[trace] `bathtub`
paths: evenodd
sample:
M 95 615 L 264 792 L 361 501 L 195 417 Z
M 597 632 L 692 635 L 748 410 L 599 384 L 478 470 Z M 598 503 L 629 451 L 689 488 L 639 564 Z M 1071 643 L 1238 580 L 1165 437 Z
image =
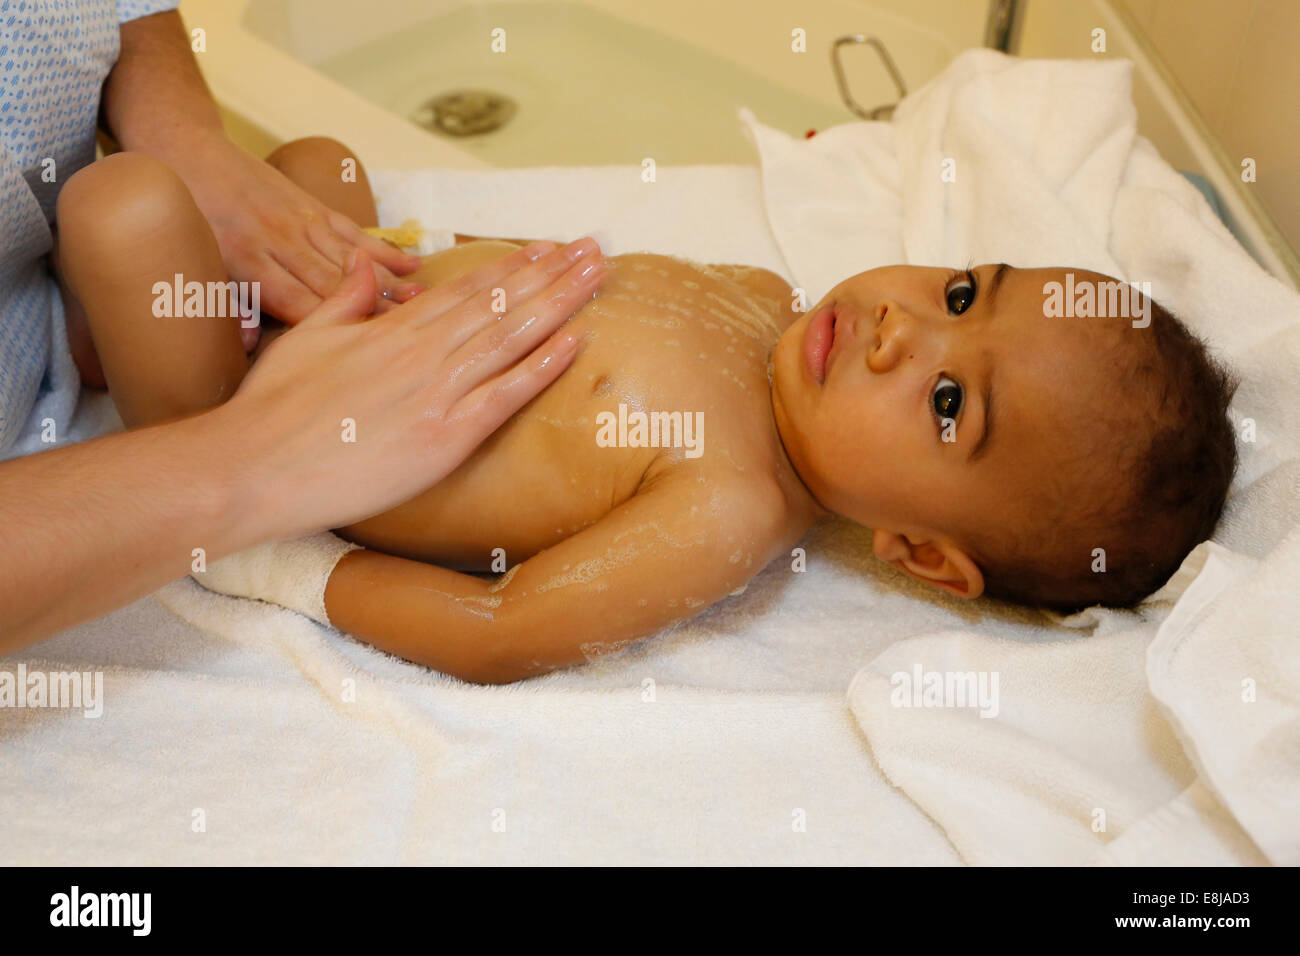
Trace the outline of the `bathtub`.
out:
M 205 49 L 198 58 L 233 137 L 257 154 L 300 136 L 329 134 L 350 144 L 370 167 L 386 169 L 628 164 L 755 163 L 755 156 L 734 117 L 738 105 L 750 106 L 762 121 L 797 136 L 855 119 L 840 94 L 828 54 L 833 39 L 848 34 L 868 34 L 881 40 L 910 91 L 932 79 L 960 50 L 983 43 L 987 5 L 979 0 L 818 0 L 794 6 L 787 0 L 299 0 L 182 0 L 181 11 L 190 30 L 202 29 Z M 1239 181 L 1238 168 L 1208 131 L 1124 13 L 1103 0 L 1024 0 L 1014 51 L 1029 57 L 1086 57 L 1092 28 L 1107 29 L 1108 56 L 1132 58 L 1139 129 L 1174 167 L 1204 176 L 1218 195 L 1226 224 L 1265 269 L 1292 287 L 1300 287 L 1300 263 L 1252 192 Z M 499 129 L 458 138 L 432 129 L 431 98 L 458 90 L 488 90 L 515 111 Z M 840 50 L 844 77 L 854 101 L 867 108 L 892 104 L 899 96 L 889 71 L 870 47 L 856 44 Z M 806 38 L 806 52 L 795 52 L 796 29 Z

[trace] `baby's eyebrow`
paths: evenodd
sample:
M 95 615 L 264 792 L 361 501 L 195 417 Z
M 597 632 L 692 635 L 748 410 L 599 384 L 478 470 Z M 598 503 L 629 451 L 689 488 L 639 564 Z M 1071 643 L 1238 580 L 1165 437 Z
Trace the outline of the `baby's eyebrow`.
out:
M 973 464 L 987 450 L 989 441 L 993 428 L 993 393 L 991 375 L 985 378 L 984 387 L 982 391 L 983 409 L 983 427 L 980 436 L 968 454 L 967 464 Z
M 1006 262 L 998 263 L 994 272 L 989 281 L 988 288 L 988 293 L 985 305 L 990 311 L 994 308 L 1000 285 L 1005 274 L 1011 267 Z
M 983 409 L 983 427 L 979 438 L 968 453 L 967 463 L 971 464 L 977 461 L 987 450 L 993 427 L 993 394 L 991 372 L 985 379 L 982 391 Z M 985 304 L 987 309 L 993 310 L 1001 282 L 1006 272 L 1011 268 L 1006 262 L 998 264 L 989 281 L 987 298 Z

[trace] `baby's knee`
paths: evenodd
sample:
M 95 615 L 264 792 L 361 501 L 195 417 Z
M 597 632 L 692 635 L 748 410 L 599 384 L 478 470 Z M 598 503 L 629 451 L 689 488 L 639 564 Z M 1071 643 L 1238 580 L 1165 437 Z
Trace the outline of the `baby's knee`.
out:
M 56 220 L 61 242 L 65 247 L 93 243 L 111 250 L 129 248 L 132 237 L 157 235 L 160 224 L 175 225 L 197 209 L 185 184 L 171 168 L 154 158 L 138 153 L 123 152 L 111 155 L 80 170 L 69 179 L 60 192 L 57 205 Z
M 360 164 L 353 151 L 337 140 L 321 136 L 300 138 L 284 144 L 267 156 L 266 162 L 286 175 L 290 179 L 296 179 L 309 174 L 318 174 L 324 169 L 337 176 L 344 170 L 345 163 L 349 161 L 359 168 Z

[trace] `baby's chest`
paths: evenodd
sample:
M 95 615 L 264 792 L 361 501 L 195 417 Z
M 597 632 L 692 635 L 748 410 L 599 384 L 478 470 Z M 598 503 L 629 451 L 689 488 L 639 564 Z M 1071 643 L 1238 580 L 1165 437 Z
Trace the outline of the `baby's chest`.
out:
M 673 260 L 655 256 L 622 257 L 613 279 L 571 322 L 586 338 L 584 349 L 563 376 L 488 439 L 464 465 L 435 488 L 361 529 L 386 550 L 454 566 L 486 567 L 490 554 L 503 550 L 514 563 L 589 527 L 636 494 L 652 468 L 688 465 L 703 475 L 740 472 L 759 473 L 773 466 L 775 441 L 771 415 L 768 357 L 777 335 L 761 310 L 730 287 Z
M 699 364 L 759 367 L 781 334 L 777 324 L 778 304 L 727 277 L 711 267 L 651 254 L 616 256 L 611 275 L 593 300 L 573 319 L 605 342 L 598 353 L 612 361 L 625 361 L 640 356 L 657 365 L 683 364 L 695 368 Z M 629 353 L 626 347 L 637 347 L 637 354 Z

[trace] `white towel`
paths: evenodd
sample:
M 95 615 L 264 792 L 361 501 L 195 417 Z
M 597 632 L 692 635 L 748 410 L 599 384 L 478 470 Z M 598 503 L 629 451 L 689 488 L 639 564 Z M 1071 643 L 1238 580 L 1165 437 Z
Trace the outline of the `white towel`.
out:
M 932 863 L 990 861 L 1033 856 L 1035 861 L 1169 862 L 1178 859 L 1256 862 L 1240 841 L 1268 836 L 1219 801 L 1251 802 L 1203 781 L 1179 740 L 1181 723 L 1145 688 L 1142 653 L 1186 584 L 1169 588 L 1138 611 L 1092 611 L 1063 620 L 1024 609 L 961 601 L 923 588 L 871 557 L 869 533 L 835 520 L 805 536 L 806 572 L 775 561 L 740 595 L 616 656 L 509 688 L 471 688 L 384 655 L 281 608 L 209 594 L 190 581 L 9 658 L 106 667 L 106 714 L 99 724 L 53 712 L 1 713 L 0 858 L 3 862 L 710 862 Z M 427 225 L 482 235 L 565 238 L 600 230 L 610 253 L 641 249 L 770 268 L 811 288 L 810 254 L 784 263 L 785 236 L 765 152 L 762 190 L 752 168 L 660 168 L 656 184 L 642 183 L 639 167 L 373 175 L 386 225 L 417 217 Z M 1200 198 L 1137 140 L 1113 201 L 1109 253 L 1122 265 L 1144 255 L 1168 272 L 1180 306 L 1204 297 L 1209 311 L 1186 318 L 1215 334 L 1247 379 L 1234 408 L 1259 424 L 1217 541 L 1227 549 L 1262 559 L 1293 525 L 1298 501 L 1295 305 L 1228 240 Z M 927 668 L 1006 669 L 999 718 L 889 709 L 857 697 L 919 659 Z M 806 184 L 807 221 L 823 216 L 863 250 L 824 272 L 824 283 L 881 263 L 904 261 L 903 197 L 836 218 L 843 197 L 819 192 L 815 180 Z M 808 141 L 813 152 L 839 139 L 899 190 L 903 168 L 891 151 L 870 153 L 857 137 L 884 124 L 851 124 Z M 987 777 L 1003 768 L 1020 789 L 1009 793 Z M 826 158 L 852 183 L 852 155 Z M 206 835 L 191 829 L 194 809 L 208 810 Z M 1108 810 L 1105 833 L 1091 830 L 1096 805 Z M 340 698 L 346 679 L 355 680 L 355 702 Z M 777 240 L 762 219 L 764 192 Z M 1068 86 L 1078 66 L 1056 66 Z M 647 678 L 658 691 L 654 703 L 643 698 Z M 491 826 L 501 807 L 506 830 Z
M 103 668 L 106 713 L 98 722 L 57 711 L 0 711 L 0 862 L 97 864 L 690 863 L 952 864 L 960 861 L 941 831 L 881 775 L 843 701 L 844 689 L 857 667 L 909 627 L 951 625 L 964 619 L 956 601 L 928 602 L 874 561 L 859 529 L 833 522 L 806 537 L 807 572 L 778 561 L 740 595 L 659 637 L 586 665 L 507 687 L 473 687 L 389 656 L 281 607 L 213 594 L 186 578 L 135 604 L 0 661 L 0 667 Z M 763 218 L 757 169 L 746 167 L 661 167 L 653 184 L 632 166 L 515 171 L 372 173 L 385 226 L 416 217 L 426 226 L 485 236 L 572 238 L 596 230 L 610 252 L 650 250 L 787 271 Z M 1027 613 L 1007 627 L 1028 635 L 1044 619 Z
M 978 49 L 960 55 L 943 74 L 900 104 L 891 123 L 853 123 L 799 142 L 741 113 L 761 154 L 768 219 L 795 276 L 814 302 L 850 274 L 894 262 L 955 266 L 996 260 L 1019 266 L 1077 266 L 1152 284 L 1152 295 L 1210 342 L 1244 378 L 1231 412 L 1242 428 L 1241 467 L 1215 541 L 1189 554 L 1180 573 L 1133 617 L 1093 609 L 1065 623 L 1095 627 L 1090 637 L 1029 643 L 973 628 L 926 634 L 896 644 L 856 675 L 849 702 L 887 776 L 939 823 L 967 862 L 988 863 L 1295 863 L 1300 837 L 1300 649 L 1297 644 L 1300 566 L 1300 410 L 1293 398 L 1300 375 L 1300 296 L 1265 273 L 1234 240 L 1197 191 L 1136 134 L 1128 61 L 1022 61 Z M 1000 674 L 1001 710 L 984 719 L 968 709 L 895 707 L 890 680 L 919 668 L 924 672 Z M 1254 681 L 1256 701 L 1242 702 L 1242 681 Z M 954 178 L 940 179 L 945 160 Z
M 1263 853 L 1276 865 L 1300 865 L 1300 625 L 1300 599 L 1296 586 L 1300 564 L 1300 527 L 1298 523 L 1272 552 L 1261 561 L 1206 543 L 1203 567 L 1162 626 L 1146 657 L 1152 693 L 1164 706 L 1205 786 L 1229 810 Z

